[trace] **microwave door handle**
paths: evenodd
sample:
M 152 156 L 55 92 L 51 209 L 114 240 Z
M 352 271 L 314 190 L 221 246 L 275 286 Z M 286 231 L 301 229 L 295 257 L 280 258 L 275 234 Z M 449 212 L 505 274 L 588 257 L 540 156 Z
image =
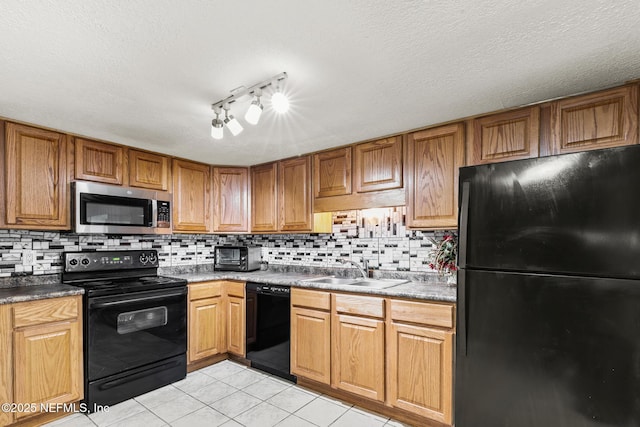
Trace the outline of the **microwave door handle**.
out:
M 157 203 L 158 203 L 157 199 L 153 199 L 152 201 L 151 199 L 152 207 L 152 217 L 151 226 L 155 229 L 157 228 L 158 212 L 158 207 Z

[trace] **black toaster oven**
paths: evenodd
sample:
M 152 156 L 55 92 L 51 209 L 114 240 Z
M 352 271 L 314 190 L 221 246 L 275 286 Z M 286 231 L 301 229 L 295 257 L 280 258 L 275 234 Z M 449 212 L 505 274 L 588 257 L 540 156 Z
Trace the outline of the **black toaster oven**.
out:
M 261 247 L 257 246 L 215 246 L 215 270 L 230 271 L 254 271 L 260 269 L 261 253 Z

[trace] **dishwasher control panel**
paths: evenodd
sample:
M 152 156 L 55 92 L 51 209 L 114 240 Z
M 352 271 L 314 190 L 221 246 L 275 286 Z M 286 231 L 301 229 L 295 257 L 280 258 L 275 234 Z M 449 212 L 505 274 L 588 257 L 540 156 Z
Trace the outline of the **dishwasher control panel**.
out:
M 264 294 L 289 296 L 290 292 L 290 287 L 285 285 L 275 285 L 259 283 L 249 282 L 246 285 L 246 289 L 248 292 L 252 292 Z

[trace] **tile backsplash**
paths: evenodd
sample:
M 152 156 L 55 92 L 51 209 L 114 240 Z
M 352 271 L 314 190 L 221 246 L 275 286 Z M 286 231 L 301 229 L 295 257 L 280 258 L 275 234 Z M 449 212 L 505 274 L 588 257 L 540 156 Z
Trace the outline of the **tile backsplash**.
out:
M 320 267 L 343 267 L 339 259 L 348 259 L 359 262 L 364 258 L 372 269 L 398 271 L 429 272 L 429 253 L 432 247 L 429 237 L 441 237 L 446 231 L 433 232 L 408 230 L 405 225 L 405 208 L 388 208 L 333 213 L 333 232 L 329 234 L 309 234 L 199 235 L 185 234 L 163 235 L 78 235 L 73 233 L 23 230 L 0 230 L 0 277 L 61 273 L 62 269 L 61 254 L 66 251 L 138 249 L 157 249 L 161 267 L 213 264 L 213 248 L 218 245 L 233 244 L 262 246 L 262 259 L 270 264 L 315 266 Z M 34 255 L 35 261 L 33 265 L 24 265 L 25 255 Z

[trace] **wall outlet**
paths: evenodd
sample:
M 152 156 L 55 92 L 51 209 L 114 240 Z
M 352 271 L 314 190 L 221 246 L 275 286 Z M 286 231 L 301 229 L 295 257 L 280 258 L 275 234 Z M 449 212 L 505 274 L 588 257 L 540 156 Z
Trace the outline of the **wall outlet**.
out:
M 22 265 L 25 266 L 32 266 L 35 264 L 36 256 L 36 251 L 32 250 L 24 250 L 22 253 Z

